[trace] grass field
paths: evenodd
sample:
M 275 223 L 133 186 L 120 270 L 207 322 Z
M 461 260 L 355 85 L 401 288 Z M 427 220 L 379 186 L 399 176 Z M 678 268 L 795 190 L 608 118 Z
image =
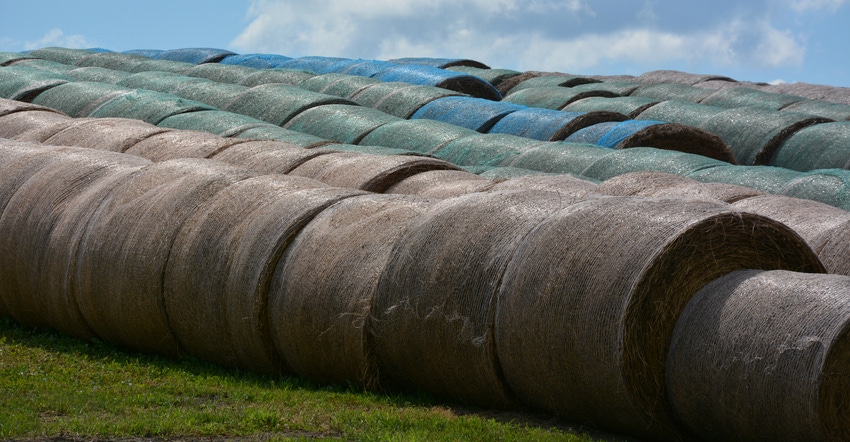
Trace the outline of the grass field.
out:
M 319 386 L 298 378 L 272 378 L 226 369 L 191 358 L 176 360 L 122 351 L 108 344 L 76 340 L 54 332 L 27 328 L 7 319 L 0 320 L 0 439 L 43 441 L 50 440 L 275 440 L 307 439 L 378 440 L 529 440 L 590 441 L 595 439 L 545 415 L 494 412 L 444 404 L 426 396 L 372 394 L 351 388 Z

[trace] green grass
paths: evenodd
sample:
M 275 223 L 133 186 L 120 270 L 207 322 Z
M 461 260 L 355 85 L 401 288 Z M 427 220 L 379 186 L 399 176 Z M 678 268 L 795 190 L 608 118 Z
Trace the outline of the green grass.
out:
M 546 417 L 513 413 L 496 413 L 448 405 L 424 396 L 386 395 L 367 393 L 352 388 L 319 386 L 299 378 L 274 378 L 226 369 L 191 358 L 178 360 L 122 351 L 108 344 L 78 340 L 50 331 L 30 329 L 7 319 L 0 319 L 0 439 L 21 439 L 42 440 L 50 438 L 81 439 L 150 438 L 243 438 L 256 440 L 325 439 L 363 440 L 551 440 L 584 441 L 593 439 Z

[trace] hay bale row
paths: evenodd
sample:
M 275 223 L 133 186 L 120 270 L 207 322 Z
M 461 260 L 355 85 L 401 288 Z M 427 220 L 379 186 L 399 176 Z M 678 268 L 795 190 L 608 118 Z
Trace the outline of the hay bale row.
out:
M 73 117 L 88 117 L 97 109 L 104 104 L 116 98 L 131 93 L 132 89 L 107 83 L 93 82 L 67 82 L 40 93 L 33 99 L 33 103 L 49 107 Z
M 69 82 L 73 80 L 71 77 L 64 75 L 24 66 L 16 66 L 0 67 L 0 97 L 10 99 L 24 101 L 32 101 L 34 97 L 46 90 Z
M 806 98 L 797 96 L 767 92 L 745 87 L 732 87 L 734 88 L 721 89 L 704 98 L 699 102 L 704 104 L 726 108 L 749 107 L 754 107 L 772 110 L 782 110 L 789 106 L 806 100 Z
M 98 67 L 115 70 L 130 71 L 138 64 L 147 60 L 147 58 L 140 55 L 108 51 L 92 53 L 74 62 L 74 65 L 82 67 Z
M 572 102 L 563 108 L 562 111 L 577 112 L 597 112 L 601 111 L 614 112 L 625 115 L 628 119 L 635 119 L 643 112 L 649 108 L 659 103 L 659 101 L 653 99 L 641 97 L 616 97 L 612 98 L 598 97 L 589 97 Z
M 370 107 L 400 118 L 409 119 L 422 107 L 435 100 L 445 97 L 462 95 L 456 92 L 441 88 L 422 85 L 412 85 L 405 83 L 384 82 L 365 86 L 351 94 L 348 98 L 364 106 Z
M 497 133 L 514 135 L 544 141 L 559 141 L 564 140 L 579 130 L 604 122 L 624 121 L 628 118 L 620 113 L 598 111 L 586 112 L 573 112 L 534 108 L 524 108 L 508 114 L 495 123 L 487 132 L 492 134 Z
M 574 102 L 585 98 L 594 97 L 605 97 L 609 98 L 618 96 L 615 93 L 602 90 L 594 90 L 586 91 L 576 90 L 572 88 L 558 87 L 536 87 L 519 90 L 504 97 L 503 101 L 511 103 L 540 108 L 557 110 L 561 110 L 568 105 Z
M 234 53 L 226 50 L 211 48 L 181 48 L 179 49 L 165 50 L 155 55 L 154 58 L 161 60 L 177 61 L 194 64 L 215 63 L 230 55 L 234 55 Z
M 41 142 L 65 128 L 74 123 L 76 120 L 64 114 L 54 111 L 46 111 L 38 109 L 10 113 L 0 117 L 0 137 L 22 141 Z
M 835 168 L 840 169 L 850 169 L 850 121 L 815 124 L 801 129 L 785 139 L 768 161 L 769 165 L 801 171 Z
M 488 132 L 498 121 L 509 114 L 527 107 L 506 102 L 494 101 L 474 97 L 450 96 L 431 101 L 418 109 L 410 118 L 415 119 L 429 119 L 443 122 L 484 133 Z
M 374 109 L 357 105 L 339 104 L 327 104 L 314 106 L 299 113 L 286 122 L 284 128 L 313 135 L 322 138 L 350 144 L 356 144 L 371 131 L 385 124 L 402 121 L 402 119 Z
M 208 132 L 223 137 L 234 137 L 248 130 L 273 126 L 268 123 L 243 115 L 231 112 L 215 110 L 201 110 L 199 111 L 182 113 L 170 116 L 159 122 L 157 126 L 163 128 L 167 128 Z
M 233 54 L 222 58 L 218 63 L 229 65 L 236 65 L 249 67 L 257 69 L 270 69 L 279 67 L 280 63 L 291 59 L 291 57 L 273 54 Z
M 313 107 L 332 104 L 341 104 L 356 105 L 356 103 L 346 99 L 317 93 L 296 87 L 279 84 L 266 84 L 250 88 L 238 96 L 222 110 L 238 113 L 256 118 L 278 126 L 282 126 L 295 116 Z

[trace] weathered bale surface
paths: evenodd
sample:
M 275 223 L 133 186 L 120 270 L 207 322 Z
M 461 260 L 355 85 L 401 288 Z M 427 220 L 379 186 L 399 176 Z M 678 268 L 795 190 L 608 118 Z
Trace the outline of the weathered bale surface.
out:
M 311 72 L 317 72 L 325 70 L 325 68 L 335 63 L 352 59 L 337 57 L 313 56 L 304 56 L 282 62 L 280 66 L 284 68 L 305 70 Z
M 314 92 L 346 98 L 351 96 L 367 86 L 373 85 L 381 82 L 375 79 L 367 77 L 337 73 L 330 73 L 328 74 L 316 75 L 305 79 L 297 84 L 298 87 L 309 90 Z
M 498 89 L 502 82 L 508 79 L 522 74 L 521 72 L 509 69 L 484 69 L 466 66 L 452 66 L 445 69 L 479 77 L 488 82 Z
M 525 150 L 505 165 L 550 173 L 565 173 L 580 174 L 592 164 L 614 151 L 597 145 L 569 143 L 546 143 Z
M 66 75 L 71 71 L 78 68 L 77 66 L 64 64 L 42 59 L 24 59 L 12 62 L 9 66 L 15 66 L 25 68 L 32 68 L 57 74 L 62 74 Z
M 184 62 L 168 60 L 151 59 L 149 60 L 143 61 L 136 65 L 130 72 L 135 73 L 143 72 L 147 71 L 168 72 L 183 74 L 195 66 L 195 64 Z
M 274 54 L 240 54 L 228 55 L 219 61 L 221 64 L 245 66 L 257 69 L 267 69 L 276 68 L 280 63 L 293 59 L 290 57 Z
M 645 84 L 627 80 L 616 80 L 614 81 L 607 81 L 573 86 L 572 89 L 576 91 L 605 91 L 614 93 L 623 97 L 614 97 L 612 99 L 625 98 L 637 89 L 637 88 L 645 86 Z M 643 98 L 641 97 L 632 97 L 635 98 Z M 647 100 L 647 98 L 642 99 Z
M 248 87 L 252 87 L 264 84 L 277 83 L 293 86 L 297 86 L 304 81 L 315 76 L 316 74 L 296 69 L 277 68 L 275 69 L 266 69 L 258 71 L 242 80 L 239 84 Z
M 301 176 L 315 179 L 334 186 L 343 187 L 381 193 L 395 184 L 411 176 L 424 172 L 434 170 L 459 170 L 457 166 L 447 162 L 432 158 L 412 156 L 381 156 L 349 152 L 332 152 L 308 160 L 289 172 L 292 175 Z
M 0 117 L 2 117 L 16 112 L 37 111 L 53 112 L 54 113 L 61 114 L 61 113 L 51 108 L 31 103 L 14 100 L 0 98 Z
M 119 52 L 98 52 L 86 56 L 74 62 L 74 65 L 82 67 L 98 67 L 129 72 L 139 63 L 147 60 L 147 58 L 139 55 L 121 53 Z
M 350 60 L 336 63 L 330 66 L 319 73 L 330 73 L 334 72 L 367 77 L 372 77 L 389 68 L 396 66 L 396 64 L 378 60 L 364 60 L 359 59 L 355 60 Z
M 211 81 L 198 81 L 196 82 L 183 82 L 170 91 L 164 91 L 187 99 L 201 102 L 217 108 L 224 108 L 238 96 L 249 88 L 245 86 L 227 83 L 219 83 Z
M 850 278 L 842 275 L 818 275 L 779 271 L 747 270 L 732 273 L 709 284 L 698 293 L 683 312 L 674 332 L 668 355 L 667 382 L 670 399 L 680 420 L 703 440 L 756 441 L 834 441 L 850 439 L 850 422 L 846 418 L 846 405 L 850 400 L 850 348 L 848 332 L 850 328 Z
M 385 124 L 403 121 L 399 118 L 374 109 L 357 105 L 339 104 L 329 104 L 309 108 L 294 116 L 284 125 L 285 128 L 299 132 L 306 133 L 322 138 L 350 144 L 356 144 L 366 135 L 373 130 Z
M 677 318 L 692 296 L 710 281 L 737 269 L 788 269 L 813 272 L 824 271 L 816 256 L 795 233 L 782 224 L 757 215 L 739 212 L 724 204 L 661 199 L 607 197 L 591 199 L 571 206 L 548 218 L 524 238 L 507 266 L 498 298 L 495 333 L 498 356 L 508 386 L 523 400 L 535 407 L 578 421 L 653 439 L 674 439 L 678 433 L 665 391 L 665 356 Z
M 698 127 L 707 120 L 713 116 L 726 110 L 720 107 L 685 101 L 675 100 L 667 100 L 651 107 L 642 112 L 635 118 L 642 120 L 654 120 L 682 124 L 687 126 Z
M 783 110 L 788 111 L 809 114 L 837 121 L 843 121 L 850 120 L 850 104 L 833 103 L 828 101 L 820 100 L 805 100 L 787 106 Z
M 837 169 L 823 169 L 803 173 L 797 178 L 788 181 L 778 193 L 783 195 L 817 201 L 850 211 L 850 193 L 848 189 L 850 185 L 850 171 Z
M 496 183 L 489 191 L 494 192 L 517 191 L 548 192 L 561 199 L 565 199 L 582 200 L 590 197 L 597 193 L 598 184 L 587 179 L 583 179 L 575 176 L 565 174 L 553 175 L 541 175 L 528 175 L 512 178 L 502 181 Z
M 795 103 L 807 100 L 806 98 L 797 96 L 767 92 L 745 87 L 734 87 L 725 89 L 718 90 L 702 100 L 701 103 L 725 108 L 752 107 L 774 110 L 781 110 Z
M 625 173 L 646 171 L 663 172 L 693 177 L 692 175 L 704 169 L 714 169 L 725 166 L 729 171 L 742 170 L 725 162 L 698 155 L 674 151 L 651 148 L 631 148 L 617 150 L 597 160 L 579 173 L 594 179 L 605 180 Z M 730 184 L 747 185 L 742 183 L 719 180 Z M 716 181 L 711 179 L 702 180 L 695 177 L 698 181 Z
M 74 49 L 58 47 L 45 47 L 30 52 L 29 55 L 35 57 L 65 64 L 72 65 L 77 61 L 93 53 L 93 50 L 81 49 Z
M 114 117 L 138 119 L 155 125 L 172 115 L 203 110 L 212 110 L 216 108 L 197 101 L 185 99 L 171 94 L 141 89 L 137 89 L 128 93 L 122 94 L 102 103 L 98 108 L 86 115 L 97 118 L 104 117 Z
M 238 96 L 229 104 L 223 110 L 244 114 L 276 125 L 282 126 L 295 116 L 312 107 L 331 104 L 343 104 L 356 105 L 356 103 L 346 99 L 317 93 L 296 87 L 279 84 L 266 84 L 253 87 Z
M 564 107 L 562 110 L 572 112 L 597 112 L 601 111 L 618 113 L 624 115 L 630 119 L 634 119 L 644 111 L 649 108 L 659 103 L 659 101 L 653 99 L 641 97 L 616 97 L 612 98 L 596 97 L 589 97 L 584 99 L 578 100 Z
M 505 79 L 498 84 L 498 89 L 503 96 L 507 96 L 515 86 L 529 79 L 537 77 L 559 75 L 559 73 L 554 72 L 532 71 L 520 72 L 518 75 L 513 75 L 509 78 Z
M 757 189 L 767 193 L 776 194 L 781 193 L 782 189 L 792 180 L 801 177 L 804 173 L 787 169 L 768 166 L 735 166 L 722 164 L 712 164 L 689 171 L 674 172 L 702 182 L 714 182 L 738 185 Z
M 269 125 L 249 129 L 235 136 L 237 138 L 243 138 L 255 140 L 278 141 L 296 145 L 307 148 L 317 147 L 334 143 L 335 142 L 317 137 L 313 135 L 298 132 L 282 128 L 277 126 Z
M 499 120 L 493 127 L 489 129 L 488 133 L 499 133 L 515 135 L 543 141 L 561 141 L 579 130 L 603 122 L 624 121 L 628 118 L 622 114 L 611 112 L 573 112 L 534 108 L 525 108 L 508 114 Z
M 136 88 L 145 89 L 167 93 L 171 93 L 184 86 L 190 84 L 199 84 L 209 86 L 213 86 L 214 82 L 206 79 L 190 77 L 179 73 L 152 71 L 146 71 L 133 74 L 121 80 L 116 84 L 129 88 Z
M 358 144 L 363 145 L 385 146 L 405 149 L 426 154 L 431 154 L 452 141 L 466 136 L 479 135 L 476 131 L 440 121 L 427 119 L 415 119 L 392 122 L 381 126 L 368 133 Z
M 0 69 L 0 97 L 8 99 L 30 102 L 36 97 L 45 91 L 63 84 L 66 84 L 73 79 L 65 75 L 24 66 L 10 66 Z
M 812 99 L 824 100 L 836 103 L 846 104 L 850 104 L 850 88 L 844 87 L 837 87 L 799 82 L 780 84 L 781 85 L 770 86 L 768 90 L 775 91 L 781 93 L 785 93 L 803 96 Z
M 463 166 L 505 166 L 524 152 L 547 142 L 505 134 L 480 134 L 459 138 L 446 144 L 433 153 L 435 157 Z
M 511 89 L 509 93 L 513 93 L 523 89 L 541 87 L 564 87 L 571 88 L 575 86 L 593 83 L 600 83 L 601 81 L 593 78 L 575 75 L 546 75 L 529 78 L 522 81 Z
M 488 166 L 464 166 L 462 169 L 468 171 L 484 178 L 500 181 L 510 180 L 516 178 L 539 175 L 550 175 L 544 172 L 508 166 Z
M 714 90 L 701 88 L 682 84 L 668 83 L 661 83 L 641 87 L 633 91 L 630 95 L 655 99 L 662 101 L 673 100 L 694 102 L 697 103 L 714 92 Z
M 296 145 L 273 141 L 251 141 L 229 147 L 212 156 L 214 160 L 228 163 L 246 168 L 262 174 L 287 174 L 305 162 L 316 157 L 334 152 L 333 150 L 315 149 L 305 149 Z
M 276 271 L 271 288 L 268 307 L 271 333 L 277 351 L 295 373 L 321 383 L 353 383 L 373 388 L 378 381 L 371 349 L 366 346 L 366 324 L 382 271 L 386 267 L 396 243 L 408 224 L 414 221 L 434 204 L 429 200 L 412 196 L 368 194 L 350 198 L 328 207 L 307 225 L 291 244 Z
M 411 117 L 418 110 L 425 105 L 437 99 L 450 96 L 460 96 L 460 93 L 436 87 L 420 85 L 409 85 L 386 94 L 368 106 L 394 116 L 407 119 Z M 351 97 L 355 101 L 366 106 L 365 102 L 360 101 L 361 96 L 367 94 L 379 86 L 368 86 Z
M 135 144 L 124 152 L 158 162 L 181 158 L 209 158 L 233 145 L 247 142 L 249 140 L 236 138 L 226 138 L 206 132 L 185 130 L 173 130 L 151 136 Z
M 407 65 L 397 65 L 377 73 L 372 77 L 385 82 L 403 82 L 414 84 L 432 86 L 462 93 L 474 97 L 498 101 L 503 97 L 495 87 L 478 77 L 427 66 Z
M 228 304 L 238 304 L 240 297 L 246 299 L 268 295 L 259 292 L 267 290 L 267 286 L 238 286 L 234 292 L 227 292 L 228 280 L 245 268 L 232 268 L 235 252 L 240 249 L 240 242 L 257 233 L 244 230 L 250 223 L 253 212 L 282 198 L 288 198 L 293 202 L 292 194 L 305 189 L 318 189 L 326 186 L 314 180 L 278 175 L 265 175 L 240 181 L 224 189 L 196 209 L 183 223 L 175 237 L 165 270 L 164 283 L 164 302 L 170 328 L 183 349 L 198 357 L 233 367 L 239 365 L 232 348 L 243 343 L 232 341 L 230 328 L 240 326 L 241 318 L 229 316 Z
M 122 86 L 96 82 L 70 82 L 54 87 L 43 92 L 33 99 L 34 103 L 52 108 L 73 117 L 86 117 L 103 104 L 113 99 L 130 93 L 132 90 Z
M 205 131 L 223 137 L 234 137 L 250 129 L 262 127 L 277 127 L 265 122 L 261 121 L 251 117 L 231 112 L 216 110 L 205 110 L 178 114 L 163 119 L 158 125 L 158 127 L 186 130 Z
M 494 186 L 496 182 L 463 170 L 434 170 L 420 173 L 401 180 L 387 189 L 385 193 L 405 194 L 437 199 L 444 199 L 476 192 L 486 191 Z
M 402 58 L 392 59 L 388 62 L 399 64 L 415 64 L 435 67 L 443 69 L 460 66 L 465 67 L 470 67 L 478 69 L 490 69 L 487 65 L 479 61 L 468 59 L 446 58 L 414 57 L 406 57 Z
M 571 103 L 589 97 L 605 97 L 609 98 L 618 96 L 616 94 L 606 91 L 576 91 L 571 88 L 555 87 L 539 87 L 519 90 L 511 93 L 504 98 L 503 101 L 527 106 L 547 109 L 560 110 Z
M 25 53 L 9 52 L 0 52 L 0 66 L 7 66 L 13 64 L 18 61 L 27 60 L 37 60 L 38 58 Z
M 598 186 L 597 193 L 613 196 L 631 196 L 694 199 L 699 199 L 729 203 L 764 195 L 761 191 L 746 187 L 722 183 L 704 183 L 679 175 L 657 172 L 636 172 L 617 176 L 604 181 Z
M 9 139 L 13 138 L 20 141 L 37 142 L 41 142 L 75 122 L 75 119 L 61 113 L 54 111 L 29 110 L 27 111 L 16 112 L 0 117 L 0 137 Z
M 216 63 L 200 64 L 186 71 L 185 75 L 193 77 L 203 78 L 222 83 L 240 84 L 247 78 L 257 72 L 257 70 L 249 67 Z
M 432 101 L 418 109 L 410 118 L 415 119 L 428 119 L 440 121 L 480 132 L 485 133 L 502 118 L 509 114 L 527 108 L 523 106 L 505 102 L 501 102 L 472 97 L 444 97 Z
M 123 79 L 131 75 L 129 72 L 120 71 L 116 70 L 97 67 L 83 67 L 70 70 L 65 74 L 77 81 L 101 82 L 106 83 L 116 84 Z
M 45 146 L 37 143 L 22 142 L 0 138 L 0 213 L 1 215 L 8 202 L 19 188 L 34 174 L 39 170 L 54 161 L 60 160 L 64 152 L 78 150 L 74 148 Z
M 688 85 L 694 85 L 702 82 L 716 80 L 731 82 L 736 82 L 731 78 L 723 76 L 710 74 L 696 74 L 673 70 L 655 70 L 639 75 L 633 80 L 649 84 L 668 83 L 672 83 Z
M 719 136 L 729 147 L 740 165 L 763 165 L 768 163 L 774 152 L 785 140 L 795 132 L 808 126 L 829 121 L 825 119 L 808 115 L 782 111 L 773 111 L 756 108 L 737 108 L 718 113 L 706 120 L 698 128 Z
M 800 171 L 806 171 L 831 168 L 846 169 L 850 168 L 850 121 L 818 124 L 803 128 L 793 134 L 782 143 L 768 161 L 769 165 L 787 168 Z
M 357 145 L 338 143 L 336 144 L 329 144 L 315 149 L 322 150 L 328 149 L 337 152 L 351 152 L 364 153 L 374 155 L 401 155 L 424 156 L 428 156 L 420 153 L 404 149 L 390 147 L 380 146 Z
M 138 120 L 115 118 L 82 118 L 73 120 L 71 124 L 43 141 L 43 144 L 62 146 L 77 146 L 122 153 L 139 142 L 151 136 L 166 132 L 168 129 L 161 128 Z
M 827 267 L 831 273 L 846 275 L 850 275 L 850 238 L 847 233 L 850 228 L 850 222 L 842 216 L 831 220 L 824 220 L 824 224 L 829 227 L 824 229 L 822 233 L 813 240 L 813 247 Z
M 553 198 L 553 192 L 516 191 L 475 193 L 444 200 L 409 224 L 398 240 L 379 282 L 369 322 L 371 345 L 383 385 L 431 392 L 436 395 L 483 406 L 504 407 L 515 405 L 514 398 L 502 379 L 493 340 L 494 302 L 508 261 L 526 234 L 548 216 L 570 202 Z
M 230 55 L 234 55 L 234 53 L 226 50 L 213 48 L 181 48 L 179 49 L 166 50 L 156 55 L 155 58 L 162 60 L 180 61 L 195 64 L 212 63 L 216 63 L 222 59 Z
M 163 276 L 174 239 L 185 220 L 197 207 L 231 184 L 253 176 L 246 170 L 219 163 L 192 159 L 182 159 L 148 166 L 114 189 L 110 197 L 95 211 L 81 240 L 76 261 L 75 287 L 81 314 L 94 333 L 104 340 L 133 349 L 173 356 L 181 353 L 178 342 L 169 326 L 163 298 Z
M 17 321 L 31 326 L 52 328 L 76 337 L 87 338 L 95 337 L 80 314 L 71 287 L 74 270 L 74 260 L 84 228 L 100 202 L 117 184 L 150 162 L 139 158 L 88 149 L 70 150 L 52 151 L 57 158 L 33 172 L 8 201 L 0 221 L 0 266 L 3 270 L 0 279 L 0 295 L 9 315 Z

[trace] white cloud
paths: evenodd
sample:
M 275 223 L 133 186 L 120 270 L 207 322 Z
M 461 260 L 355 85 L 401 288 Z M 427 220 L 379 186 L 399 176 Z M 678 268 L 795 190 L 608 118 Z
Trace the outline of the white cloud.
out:
M 78 49 L 79 48 L 89 48 L 93 46 L 92 44 L 88 43 L 84 36 L 76 34 L 72 35 L 65 35 L 63 31 L 58 28 L 50 29 L 39 41 L 27 41 L 23 43 L 23 48 L 26 50 L 32 50 L 50 46 L 55 46 Z
M 791 8 L 797 12 L 805 12 L 811 10 L 816 10 L 825 9 L 831 12 L 835 12 L 839 8 L 847 2 L 847 0 L 791 0 L 790 4 Z

